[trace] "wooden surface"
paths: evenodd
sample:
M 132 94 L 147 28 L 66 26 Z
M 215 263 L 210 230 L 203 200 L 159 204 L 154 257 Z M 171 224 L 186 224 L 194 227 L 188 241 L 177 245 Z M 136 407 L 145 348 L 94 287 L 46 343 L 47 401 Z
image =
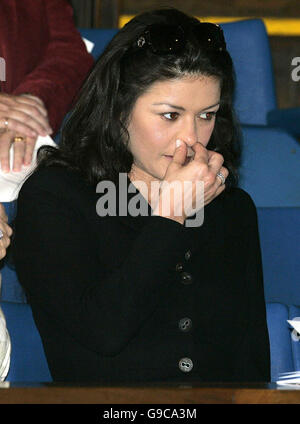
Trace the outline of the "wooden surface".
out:
M 54 385 L 49 384 L 33 387 L 18 385 L 13 385 L 10 389 L 0 384 L 0 404 L 300 404 L 300 390 L 278 389 L 275 384 L 271 385 L 236 386 L 232 385 L 218 385 L 214 386 L 200 385 L 196 387 L 180 386 L 117 387 L 93 386 L 79 387 L 74 386 Z
M 94 22 L 93 26 L 100 28 L 118 28 L 120 9 L 120 0 L 95 0 Z

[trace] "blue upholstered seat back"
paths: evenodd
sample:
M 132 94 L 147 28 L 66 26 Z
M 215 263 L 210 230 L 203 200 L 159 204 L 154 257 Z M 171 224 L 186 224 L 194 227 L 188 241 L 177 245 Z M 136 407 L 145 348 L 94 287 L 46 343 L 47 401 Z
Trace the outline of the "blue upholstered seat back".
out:
M 9 372 L 6 380 L 12 382 L 47 382 L 52 381 L 45 356 L 43 346 L 38 332 L 33 319 L 31 309 L 29 305 L 24 303 L 2 302 L 0 304 L 5 316 L 11 340 L 11 362 Z
M 267 318 L 270 342 L 271 360 L 271 377 L 272 381 L 277 381 L 281 373 L 290 372 L 296 370 L 300 370 L 300 343 L 297 337 L 293 340 L 293 331 L 287 320 L 292 320 L 295 318 L 300 317 L 300 308 L 292 305 L 291 306 L 281 303 L 267 303 Z
M 276 108 L 276 103 L 275 86 L 272 60 L 268 37 L 263 21 L 259 19 L 249 19 L 241 21 L 230 23 L 221 24 L 231 57 L 232 57 L 236 73 L 236 80 L 237 84 L 236 88 L 235 105 L 236 110 L 241 123 L 244 124 L 267 125 L 267 113 Z

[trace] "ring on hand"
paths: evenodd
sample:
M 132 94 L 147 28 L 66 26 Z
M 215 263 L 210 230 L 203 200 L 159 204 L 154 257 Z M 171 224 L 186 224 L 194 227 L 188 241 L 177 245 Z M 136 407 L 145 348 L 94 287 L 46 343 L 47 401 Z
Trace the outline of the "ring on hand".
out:
M 225 179 L 224 175 L 220 172 L 218 172 L 216 176 L 219 177 L 220 181 L 221 179 L 221 185 L 225 184 Z
M 26 141 L 25 140 L 25 138 L 21 136 L 15 136 L 13 141 L 16 142 Z
M 4 236 L 4 234 L 2 230 L 0 228 L 0 241 Z

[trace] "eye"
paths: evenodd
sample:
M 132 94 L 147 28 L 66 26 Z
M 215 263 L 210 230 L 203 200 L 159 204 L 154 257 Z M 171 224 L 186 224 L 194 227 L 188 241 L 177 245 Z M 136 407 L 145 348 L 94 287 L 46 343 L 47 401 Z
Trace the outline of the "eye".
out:
M 217 112 L 213 112 L 215 111 L 211 112 L 207 112 L 199 114 L 199 117 L 204 120 L 209 121 L 210 121 L 215 117 Z
M 178 115 L 178 112 L 169 112 L 167 113 L 163 113 L 162 115 L 166 120 L 175 121 L 178 117 L 179 113 Z

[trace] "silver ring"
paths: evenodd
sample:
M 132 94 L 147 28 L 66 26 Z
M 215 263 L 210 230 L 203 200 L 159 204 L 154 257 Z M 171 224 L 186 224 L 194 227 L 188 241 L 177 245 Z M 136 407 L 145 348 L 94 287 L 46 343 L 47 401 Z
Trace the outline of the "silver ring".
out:
M 216 176 L 220 178 L 221 182 L 221 185 L 225 184 L 225 179 L 224 175 L 220 172 L 218 172 Z
M 0 241 L 4 236 L 4 234 L 2 230 L 0 228 Z

